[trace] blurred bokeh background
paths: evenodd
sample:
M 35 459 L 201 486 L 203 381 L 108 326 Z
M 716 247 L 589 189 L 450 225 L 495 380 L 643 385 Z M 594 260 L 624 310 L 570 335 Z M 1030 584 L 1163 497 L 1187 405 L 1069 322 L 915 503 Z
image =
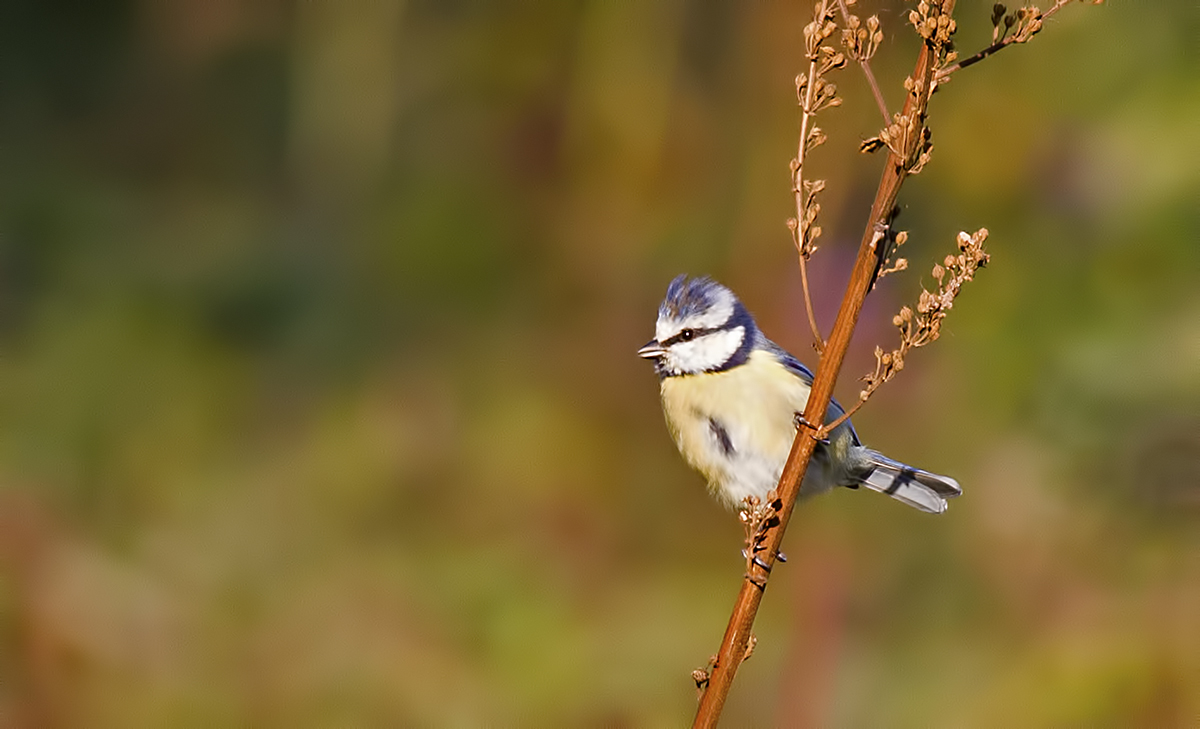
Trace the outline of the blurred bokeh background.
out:
M 792 89 L 809 2 L 302 2 L 61 0 L 0 5 L 0 726 L 683 726 L 695 710 L 691 672 L 715 652 L 742 573 L 741 530 L 679 459 L 660 418 L 655 375 L 633 352 L 651 335 L 656 303 L 676 273 L 712 274 L 739 292 L 770 335 L 813 365 L 785 220 L 793 212 L 787 173 L 799 123 Z M 925 350 L 855 418 L 864 440 L 897 458 L 958 477 L 967 493 L 936 519 L 867 493 L 839 492 L 800 508 L 757 626 L 758 650 L 741 671 L 725 715 L 727 726 L 1194 726 L 1200 717 L 1200 4 L 1116 1 L 1067 7 L 1036 40 L 955 75 L 933 103 L 934 162 L 901 193 L 911 272 L 889 278 L 871 297 L 838 393 L 852 401 L 875 345 L 894 342 L 890 321 L 964 229 L 989 227 L 993 262 L 956 304 L 941 340 Z M 831 137 L 812 169 L 829 180 L 814 276 L 820 321 L 831 323 L 882 162 L 855 152 L 879 118 L 855 68 L 836 79 L 847 102 L 819 119 Z M 901 2 L 876 4 L 887 37 L 874 64 L 894 110 L 916 51 Z M 960 2 L 959 48 L 970 52 L 990 39 L 990 3 Z

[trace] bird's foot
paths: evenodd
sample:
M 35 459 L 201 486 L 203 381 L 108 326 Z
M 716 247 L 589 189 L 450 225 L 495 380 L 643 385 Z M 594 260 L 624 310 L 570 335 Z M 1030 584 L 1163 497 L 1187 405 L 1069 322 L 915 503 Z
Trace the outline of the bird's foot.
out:
M 825 435 L 822 428 L 815 425 L 810 422 L 800 413 L 795 413 L 794 422 L 796 429 L 807 428 L 813 431 L 815 440 L 822 445 L 829 445 L 829 440 Z

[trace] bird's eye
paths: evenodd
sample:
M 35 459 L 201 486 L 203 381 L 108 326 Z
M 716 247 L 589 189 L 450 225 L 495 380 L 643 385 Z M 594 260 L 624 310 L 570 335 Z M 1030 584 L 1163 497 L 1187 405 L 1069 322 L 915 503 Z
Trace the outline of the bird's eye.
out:
M 680 332 L 679 336 L 682 341 L 689 341 L 693 339 L 695 335 L 694 330 L 690 329 L 685 329 Z

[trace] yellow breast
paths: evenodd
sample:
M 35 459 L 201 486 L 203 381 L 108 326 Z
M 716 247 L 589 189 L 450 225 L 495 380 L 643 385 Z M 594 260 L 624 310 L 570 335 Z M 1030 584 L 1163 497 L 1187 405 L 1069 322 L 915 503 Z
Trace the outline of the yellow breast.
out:
M 794 416 L 804 410 L 810 387 L 766 352 L 755 351 L 745 364 L 723 372 L 664 378 L 661 384 L 662 399 L 668 427 L 685 459 L 709 481 L 710 487 L 735 507 L 744 496 L 752 494 L 761 498 L 774 487 L 795 435 Z M 726 430 L 733 453 L 724 449 L 715 434 L 716 427 Z

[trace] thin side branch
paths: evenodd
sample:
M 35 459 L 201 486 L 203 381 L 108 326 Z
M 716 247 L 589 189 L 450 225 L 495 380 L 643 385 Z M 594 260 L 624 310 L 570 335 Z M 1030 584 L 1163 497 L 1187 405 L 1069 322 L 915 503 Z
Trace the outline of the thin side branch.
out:
M 799 259 L 804 300 L 807 318 L 814 338 L 813 345 L 815 350 L 819 355 L 823 350 L 825 343 L 820 334 L 819 327 L 816 321 L 815 314 L 810 291 L 807 267 L 808 257 L 801 255 Z
M 1011 45 L 1027 42 L 1041 30 L 1045 21 L 1074 0 L 1056 0 L 1055 4 L 1043 13 L 1034 6 L 1027 6 L 1008 14 L 1004 5 L 997 3 L 993 10 L 993 44 L 963 60 L 941 69 L 937 74 L 937 81 L 945 80 L 954 72 L 972 65 Z M 1016 31 L 1009 32 L 1015 25 Z
M 876 390 L 904 368 L 906 357 L 911 350 L 931 343 L 939 338 L 941 325 L 965 283 L 974 279 L 975 273 L 989 262 L 990 256 L 983 248 L 989 232 L 985 227 L 972 234 L 961 232 L 957 238 L 959 255 L 947 255 L 942 264 L 933 265 L 932 276 L 939 284 L 935 293 L 923 288 L 915 309 L 906 306 L 892 319 L 900 334 L 900 345 L 888 353 L 878 346 L 875 351 L 876 363 L 875 370 L 863 378 L 865 384 L 857 402 L 840 417 L 819 430 L 819 437 L 826 437 L 861 408 Z

